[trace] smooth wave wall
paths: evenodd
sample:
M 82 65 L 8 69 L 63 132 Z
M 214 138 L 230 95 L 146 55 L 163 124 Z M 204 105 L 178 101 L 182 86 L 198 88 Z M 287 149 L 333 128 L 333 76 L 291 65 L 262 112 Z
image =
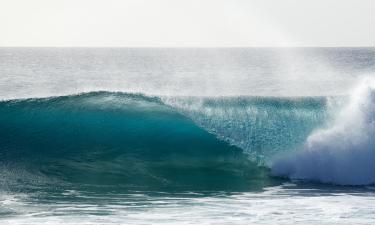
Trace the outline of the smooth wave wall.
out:
M 268 169 L 259 167 L 247 157 L 240 148 L 228 144 L 196 125 L 193 121 L 156 98 L 133 94 L 95 92 L 80 95 L 35 99 L 5 101 L 0 103 L 0 142 L 1 184 L 5 186 L 13 183 L 22 182 L 39 185 L 45 184 L 51 186 L 50 182 L 65 183 L 83 185 L 115 186 L 123 190 L 180 190 L 243 190 L 256 189 L 275 182 L 268 175 Z M 14 185 L 20 187 L 25 187 L 25 185 Z

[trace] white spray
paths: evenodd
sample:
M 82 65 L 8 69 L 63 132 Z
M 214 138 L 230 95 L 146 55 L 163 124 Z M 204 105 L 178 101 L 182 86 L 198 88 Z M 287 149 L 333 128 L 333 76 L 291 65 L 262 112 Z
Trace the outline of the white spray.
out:
M 291 155 L 285 156 L 275 160 L 272 166 L 272 170 L 275 175 L 286 176 L 292 179 L 305 179 L 328 183 L 332 183 L 346 185 L 363 185 L 375 183 L 375 79 L 368 77 L 361 81 L 357 88 L 353 92 L 350 98 L 349 104 L 341 111 L 331 127 L 315 131 L 309 136 L 303 149 Z

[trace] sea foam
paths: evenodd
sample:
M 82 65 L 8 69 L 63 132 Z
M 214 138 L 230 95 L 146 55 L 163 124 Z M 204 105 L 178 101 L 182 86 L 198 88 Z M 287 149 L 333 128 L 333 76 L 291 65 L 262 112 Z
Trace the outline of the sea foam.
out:
M 271 164 L 272 171 L 275 175 L 288 177 L 292 179 L 297 179 L 310 180 L 327 183 L 331 183 L 345 185 L 366 185 L 375 183 L 375 88 L 375 78 L 364 78 L 351 94 L 348 105 L 341 110 L 331 126 L 312 132 L 301 150 L 278 158 Z

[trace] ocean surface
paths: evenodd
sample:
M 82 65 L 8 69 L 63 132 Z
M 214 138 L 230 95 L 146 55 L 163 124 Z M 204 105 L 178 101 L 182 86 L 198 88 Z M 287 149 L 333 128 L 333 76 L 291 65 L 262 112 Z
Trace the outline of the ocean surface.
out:
M 375 224 L 375 48 L 186 48 L 0 48 L 0 224 L 261 224 Z

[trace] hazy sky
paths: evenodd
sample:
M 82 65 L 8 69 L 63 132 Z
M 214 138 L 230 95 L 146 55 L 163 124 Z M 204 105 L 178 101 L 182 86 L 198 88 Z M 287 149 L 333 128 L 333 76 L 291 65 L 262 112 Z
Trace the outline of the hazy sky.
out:
M 167 47 L 218 47 L 241 46 L 375 46 L 375 0 L 370 0 L 0 0 L 0 46 L 127 46 L 131 47 L 142 46 Z

